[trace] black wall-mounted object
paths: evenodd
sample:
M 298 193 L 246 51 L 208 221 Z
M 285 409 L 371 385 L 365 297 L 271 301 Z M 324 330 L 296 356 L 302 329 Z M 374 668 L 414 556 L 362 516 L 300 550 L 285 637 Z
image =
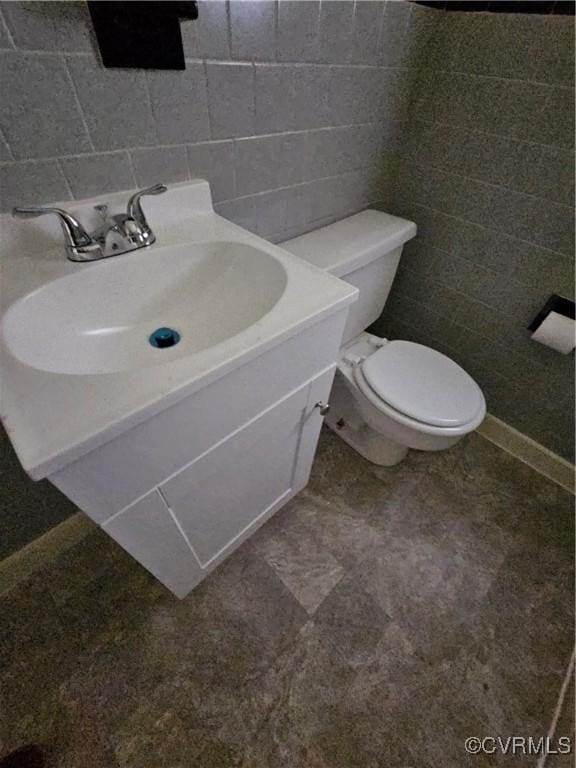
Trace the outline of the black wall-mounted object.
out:
M 575 302 L 559 295 L 553 293 L 547 301 L 542 309 L 528 326 L 528 330 L 534 332 L 542 323 L 549 314 L 553 312 L 573 320 L 576 320 L 576 313 Z
M 547 1 L 533 0 L 495 0 L 490 1 L 462 0 L 414 0 L 417 4 L 448 11 L 511 13 L 527 13 L 563 15 L 575 15 L 576 0 L 551 0 Z
M 198 15 L 197 2 L 179 2 L 150 0 L 142 2 L 138 0 L 105 2 L 101 0 L 89 0 L 88 5 L 104 67 L 112 68 L 185 69 L 185 65 L 180 26 L 180 19 L 196 19 Z

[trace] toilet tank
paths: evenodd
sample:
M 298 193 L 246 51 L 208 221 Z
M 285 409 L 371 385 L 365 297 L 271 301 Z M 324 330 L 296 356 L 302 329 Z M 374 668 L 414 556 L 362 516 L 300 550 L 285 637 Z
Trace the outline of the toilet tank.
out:
M 380 211 L 367 210 L 296 238 L 281 243 L 281 247 L 359 288 L 359 298 L 350 308 L 348 320 L 344 332 L 343 343 L 347 342 L 362 332 L 381 315 L 392 285 L 404 243 L 416 235 L 416 224 Z

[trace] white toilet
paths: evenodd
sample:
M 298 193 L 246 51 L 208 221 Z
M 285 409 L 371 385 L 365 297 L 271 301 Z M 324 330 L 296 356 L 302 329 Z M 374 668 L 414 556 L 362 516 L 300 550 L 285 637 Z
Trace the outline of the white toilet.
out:
M 451 447 L 461 438 L 478 427 L 486 414 L 486 404 L 480 387 L 463 369 L 448 357 L 426 346 L 403 340 L 388 341 L 367 333 L 365 329 L 380 316 L 391 288 L 404 244 L 416 235 L 416 224 L 378 211 L 368 210 L 281 244 L 283 248 L 345 280 L 359 289 L 359 299 L 351 307 L 344 335 L 340 359 L 330 399 L 331 408 L 325 422 L 365 458 L 379 465 L 391 466 L 400 462 L 411 448 L 426 451 L 436 451 Z

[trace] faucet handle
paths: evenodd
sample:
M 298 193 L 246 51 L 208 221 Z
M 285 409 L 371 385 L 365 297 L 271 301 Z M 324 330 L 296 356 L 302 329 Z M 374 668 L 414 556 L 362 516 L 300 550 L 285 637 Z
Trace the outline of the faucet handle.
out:
M 136 221 L 141 226 L 146 227 L 147 223 L 144 214 L 142 210 L 140 201 L 143 196 L 150 195 L 157 195 L 167 191 L 166 185 L 159 183 L 149 187 L 138 191 L 133 195 L 130 198 L 128 202 L 127 211 L 128 216 Z
M 31 206 L 29 207 L 17 207 L 13 208 L 12 213 L 13 217 L 25 219 L 34 218 L 47 214 L 54 214 L 59 217 L 67 244 L 73 248 L 84 247 L 92 244 L 92 239 L 75 217 L 62 209 L 53 207 L 41 207 Z
M 155 241 L 155 237 L 147 221 L 140 202 L 141 198 L 146 195 L 155 195 L 163 193 L 167 191 L 166 185 L 159 183 L 139 191 L 130 197 L 127 207 L 127 213 L 128 221 L 131 221 L 134 229 L 132 236 L 138 239 L 142 245 L 150 245 Z

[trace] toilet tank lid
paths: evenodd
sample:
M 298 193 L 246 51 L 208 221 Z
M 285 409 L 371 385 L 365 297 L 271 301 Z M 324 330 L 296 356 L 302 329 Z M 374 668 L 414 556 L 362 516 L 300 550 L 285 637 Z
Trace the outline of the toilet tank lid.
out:
M 343 276 L 398 248 L 416 235 L 416 225 L 412 222 L 377 210 L 367 210 L 280 244 L 282 248 L 339 277 Z

